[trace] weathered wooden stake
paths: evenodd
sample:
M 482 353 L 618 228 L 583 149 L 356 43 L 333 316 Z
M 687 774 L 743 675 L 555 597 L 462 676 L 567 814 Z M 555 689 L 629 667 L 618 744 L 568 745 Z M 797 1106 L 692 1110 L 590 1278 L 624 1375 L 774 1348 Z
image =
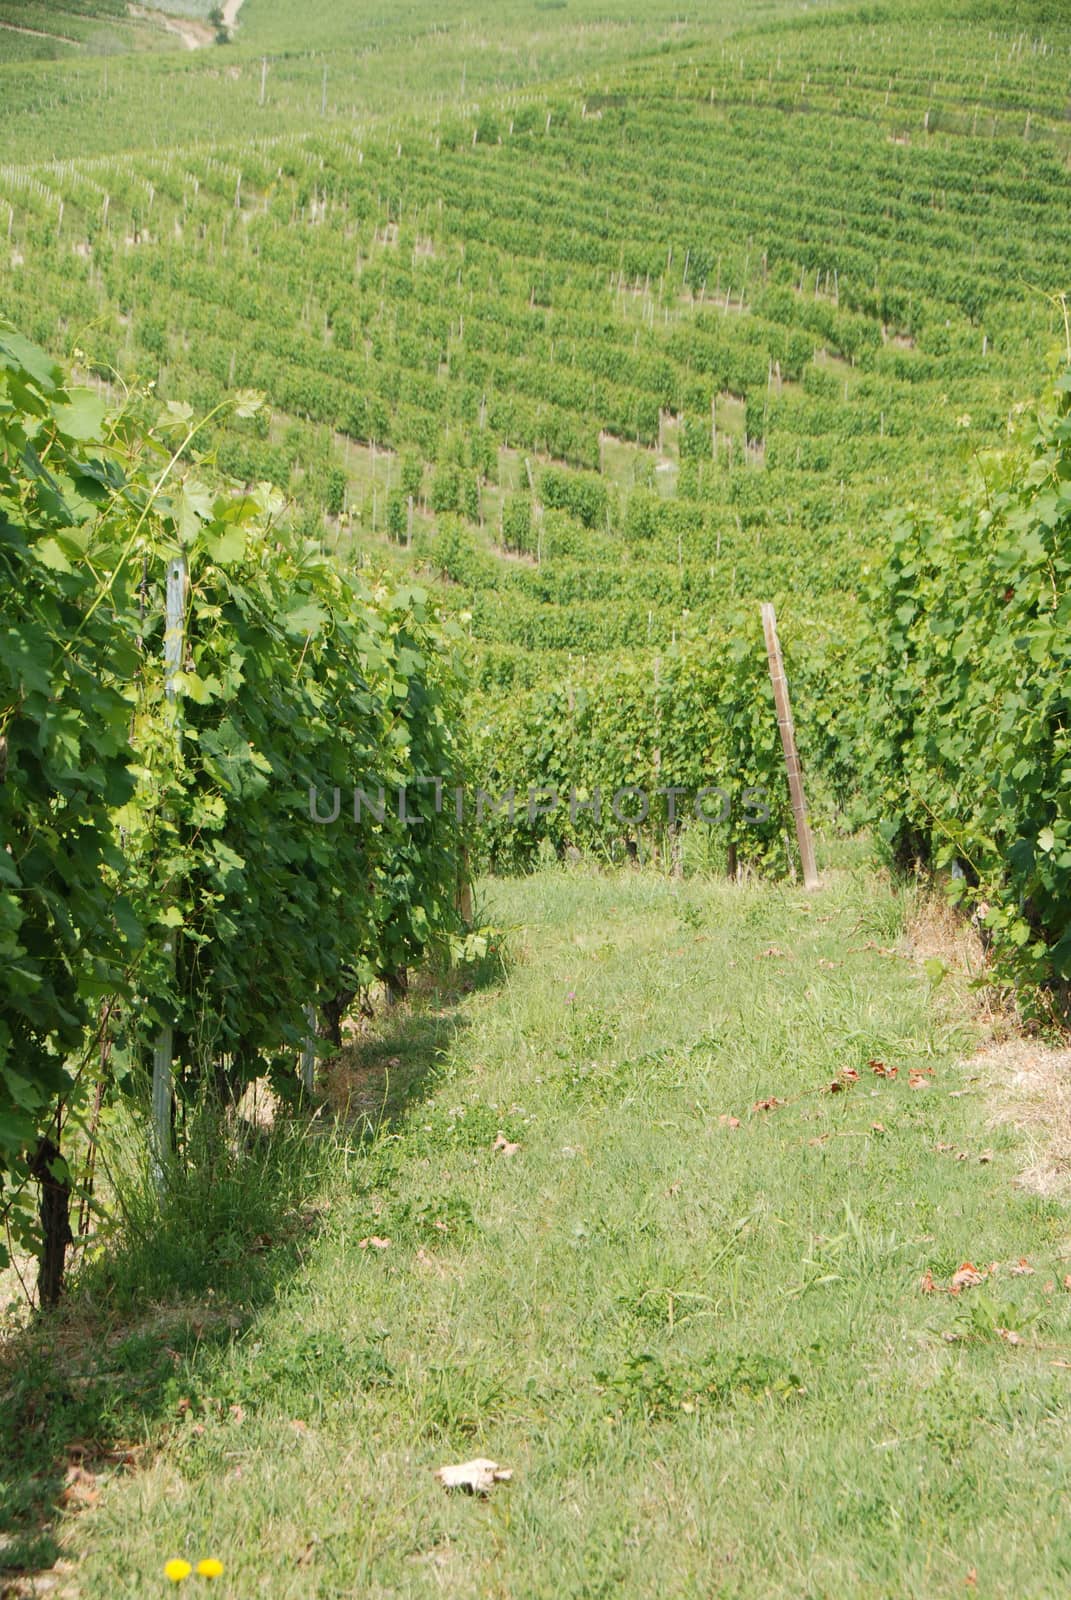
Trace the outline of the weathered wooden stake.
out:
M 774 606 L 764 603 L 761 608 L 763 626 L 780 733 L 795 822 L 805 888 L 812 891 L 820 886 L 815 860 L 812 835 L 807 817 L 802 776 L 797 750 L 789 694 L 778 635 Z

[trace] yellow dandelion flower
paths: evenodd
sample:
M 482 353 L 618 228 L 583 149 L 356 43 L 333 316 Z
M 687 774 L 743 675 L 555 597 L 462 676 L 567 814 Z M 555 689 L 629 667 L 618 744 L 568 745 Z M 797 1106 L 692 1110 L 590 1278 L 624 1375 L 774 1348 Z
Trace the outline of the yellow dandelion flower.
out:
M 164 1564 L 164 1573 L 167 1578 L 174 1583 L 179 1583 L 189 1576 L 192 1570 L 191 1564 L 186 1560 L 179 1558 L 171 1558 Z
M 215 1558 L 206 1558 L 198 1562 L 196 1569 L 199 1575 L 208 1578 L 215 1578 L 221 1576 L 224 1570 L 222 1562 Z

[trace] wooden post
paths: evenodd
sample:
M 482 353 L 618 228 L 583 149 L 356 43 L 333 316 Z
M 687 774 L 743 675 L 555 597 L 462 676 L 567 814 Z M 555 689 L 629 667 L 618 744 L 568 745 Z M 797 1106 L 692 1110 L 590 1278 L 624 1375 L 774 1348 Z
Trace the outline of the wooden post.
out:
M 803 783 L 796 744 L 788 689 L 778 635 L 774 608 L 770 603 L 761 606 L 762 619 L 771 677 L 801 860 L 805 888 L 812 891 L 820 886 L 815 860 L 812 837 L 806 811 Z
M 172 1153 L 173 1024 L 169 1021 L 162 1025 L 154 1045 L 151 1101 L 152 1123 L 153 1167 L 158 1186 L 163 1188 Z M 166 612 L 164 642 L 165 691 L 167 708 L 176 730 L 176 741 L 181 742 L 181 713 L 178 705 L 174 680 L 182 665 L 184 642 L 185 605 L 187 573 L 185 557 L 179 554 L 168 562 L 166 578 Z M 173 970 L 176 956 L 175 933 L 169 929 L 164 945 L 164 954 Z

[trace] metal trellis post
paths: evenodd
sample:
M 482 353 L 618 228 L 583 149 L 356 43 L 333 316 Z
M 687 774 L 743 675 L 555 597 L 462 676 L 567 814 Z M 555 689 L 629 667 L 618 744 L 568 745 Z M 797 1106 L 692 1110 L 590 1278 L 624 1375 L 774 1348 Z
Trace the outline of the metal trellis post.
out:
M 166 577 L 166 613 L 164 642 L 165 695 L 169 714 L 175 727 L 176 744 L 181 743 L 181 715 L 174 678 L 181 669 L 183 657 L 187 568 L 184 555 L 169 559 Z M 158 1185 L 163 1186 L 172 1153 L 173 1024 L 168 1020 L 162 1026 L 154 1045 L 152 1088 L 152 1122 L 154 1167 Z M 175 932 L 169 929 L 164 946 L 165 956 L 173 971 L 176 957 Z

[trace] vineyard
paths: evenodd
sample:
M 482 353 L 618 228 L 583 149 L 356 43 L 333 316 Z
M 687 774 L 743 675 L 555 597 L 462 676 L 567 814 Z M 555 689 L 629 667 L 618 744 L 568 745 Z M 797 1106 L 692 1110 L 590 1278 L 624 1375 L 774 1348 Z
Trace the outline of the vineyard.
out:
M 659 911 L 701 885 L 761 921 L 761 886 L 791 897 L 802 874 L 759 604 L 776 608 L 811 814 L 832 875 L 865 841 L 905 897 L 923 882 L 952 904 L 1000 989 L 1033 1028 L 1066 1025 L 1071 999 L 1071 323 L 1067 299 L 1071 28 L 1060 4 L 970 0 L 710 6 L 692 18 L 659 0 L 640 18 L 626 0 L 514 0 L 482 17 L 454 4 L 359 11 L 322 0 L 128 7 L 117 0 L 65 0 L 62 8 L 0 3 L 0 944 L 0 1264 L 40 1259 L 37 1300 L 59 1302 L 67 1260 L 86 1283 L 140 1205 L 163 1218 L 203 1166 L 204 1139 L 230 1140 L 258 1093 L 293 1119 L 329 1116 L 353 1039 L 439 1025 L 442 984 L 495 1055 L 483 988 L 507 972 L 496 905 L 504 879 L 646 868 Z M 621 1030 L 597 1006 L 572 1045 L 596 1070 Z M 388 1069 L 378 1112 L 360 1098 L 366 1131 L 411 1128 Z M 868 1070 L 899 1048 L 889 1019 L 856 1061 Z M 665 1052 L 637 1038 L 632 1046 L 658 1080 Z M 437 1242 L 406 1213 L 415 1249 Z M 925 1058 L 921 1012 L 906 1053 Z
M 460 775 L 456 690 L 446 646 L 420 589 L 369 590 L 280 526 L 277 495 L 217 496 L 190 471 L 172 494 L 166 482 L 198 431 L 177 404 L 143 432 L 133 408 L 109 419 L 92 391 L 65 388 L 56 367 L 15 332 L 0 330 L 4 459 L 20 465 L 2 476 L 4 586 L 24 607 L 6 623 L 3 641 L 4 948 L 9 967 L 0 1066 L 10 1097 L 0 1129 L 7 1234 L 17 1245 L 36 1233 L 28 1178 L 69 1196 L 70 1173 L 58 1144 L 65 1122 L 78 1122 L 95 1056 L 121 1085 L 165 1029 L 186 1098 L 208 1082 L 232 1094 L 309 1034 L 306 1009 L 344 989 L 396 976 L 455 928 L 461 843 L 446 811 L 419 834 L 388 814 L 356 819 L 342 839 L 309 826 L 309 793 L 353 772 L 376 774 L 396 786 L 427 770 Z M 42 1206 L 44 1299 L 57 1299 L 70 1220 Z M 177 640 L 165 597 L 173 583 L 178 589 Z M 156 1159 L 170 1160 L 170 1129 L 163 1128 Z

